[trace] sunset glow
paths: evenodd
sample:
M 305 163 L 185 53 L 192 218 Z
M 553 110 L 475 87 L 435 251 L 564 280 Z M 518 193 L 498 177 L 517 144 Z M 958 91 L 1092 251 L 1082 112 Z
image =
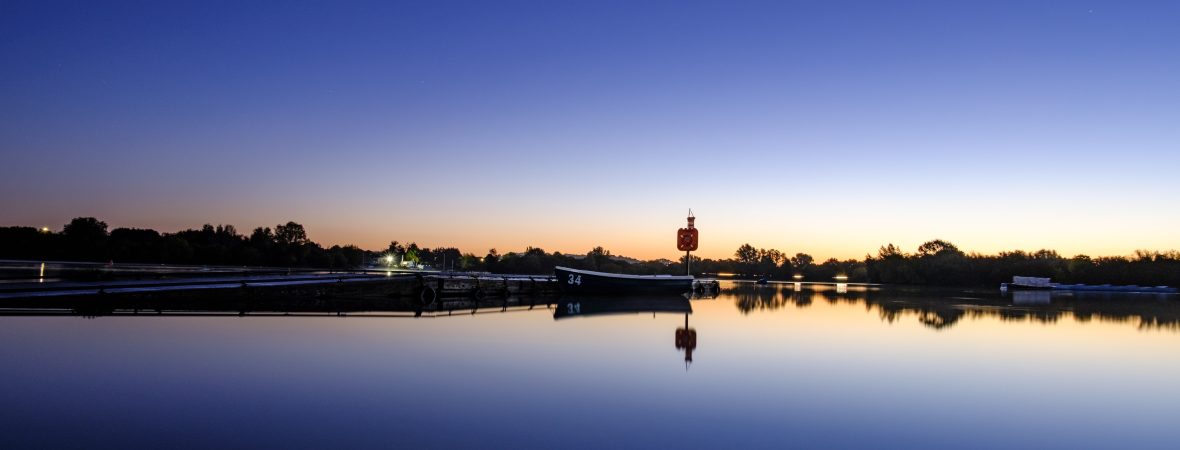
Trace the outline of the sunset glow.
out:
M 3 6 L 5 76 L 0 81 L 0 226 L 50 224 L 55 230 L 75 216 L 95 216 L 116 227 L 152 228 L 169 232 L 211 224 L 234 224 L 240 231 L 294 220 L 307 226 L 310 238 L 325 245 L 351 244 L 378 251 L 394 239 L 430 247 L 454 246 L 471 253 L 522 251 L 527 247 L 581 254 L 596 246 L 637 258 L 678 258 L 673 237 L 690 207 L 699 217 L 701 258 L 729 258 L 741 243 L 828 258 L 859 258 L 890 242 L 910 252 L 926 239 L 947 239 L 969 253 L 1054 248 L 1064 255 L 1126 255 L 1137 249 L 1180 249 L 1180 213 L 1173 207 L 1180 153 L 1177 39 L 1174 6 L 1003 4 L 900 6 L 870 2 L 851 7 L 814 3 L 734 7 L 643 4 L 617 15 L 594 6 L 536 4 L 518 11 L 493 5 L 393 5 L 372 9 L 317 3 L 277 9 L 245 8 L 217 12 L 168 2 L 121 9 L 86 3 L 70 9 L 32 3 Z

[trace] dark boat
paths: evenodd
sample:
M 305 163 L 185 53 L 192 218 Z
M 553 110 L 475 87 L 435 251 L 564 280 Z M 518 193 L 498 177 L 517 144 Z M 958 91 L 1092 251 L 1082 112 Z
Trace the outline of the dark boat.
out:
M 687 275 L 683 276 L 661 275 L 633 275 L 599 272 L 562 267 L 558 266 L 554 270 L 559 288 L 563 293 L 576 294 L 680 294 L 692 291 L 694 277 Z
M 690 301 L 683 295 L 664 294 L 666 295 L 632 296 L 564 296 L 558 301 L 554 314 L 555 319 L 585 316 L 648 313 L 670 313 L 687 314 L 692 312 Z

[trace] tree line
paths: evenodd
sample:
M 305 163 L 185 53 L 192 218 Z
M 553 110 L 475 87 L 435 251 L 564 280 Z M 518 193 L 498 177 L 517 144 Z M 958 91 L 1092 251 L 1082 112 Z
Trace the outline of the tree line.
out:
M 616 255 L 599 246 L 583 254 L 566 254 L 530 247 L 522 252 L 500 253 L 493 248 L 481 256 L 451 247 L 430 248 L 393 241 L 381 251 L 368 251 L 352 245 L 324 247 L 308 239 L 305 227 L 295 222 L 255 228 L 249 235 L 241 234 L 231 225 L 209 225 L 168 234 L 149 229 L 118 228 L 108 231 L 108 224 L 92 217 L 78 217 L 58 231 L 28 227 L 0 227 L 0 258 L 13 259 L 294 267 L 344 269 L 368 266 L 387 267 L 428 267 L 437 269 L 516 274 L 550 274 L 556 266 L 629 274 L 684 274 L 684 256 L 677 261 L 662 259 L 643 261 Z M 831 281 L 837 278 L 851 282 L 961 286 L 994 286 L 1016 275 L 1050 277 L 1062 283 L 1163 285 L 1180 286 L 1180 252 L 1138 251 L 1130 257 L 1094 257 L 1079 255 L 1067 258 L 1052 250 L 999 252 L 996 256 L 963 252 L 950 242 L 936 239 L 921 245 L 911 254 L 890 243 L 880 248 L 875 256 L 867 254 L 864 260 L 831 258 L 820 263 L 806 253 L 794 253 L 742 244 L 729 259 L 704 259 L 693 256 L 692 266 L 694 274 L 725 274 L 740 277 L 788 280 Z
M 868 255 L 862 260 L 838 260 L 834 258 L 818 263 L 809 255 L 800 252 L 792 256 L 775 249 L 759 249 L 745 243 L 736 250 L 732 259 L 694 261 L 692 265 L 706 272 L 728 272 L 783 279 L 793 279 L 798 276 L 805 280 L 830 281 L 839 276 L 851 282 L 865 282 L 895 284 L 955 286 L 991 286 L 1011 281 L 1013 276 L 1049 277 L 1060 283 L 1109 284 L 1135 284 L 1143 286 L 1180 286 L 1180 251 L 1137 251 L 1130 257 L 1117 256 L 1093 257 L 1086 255 L 1064 257 L 1053 250 L 1044 249 L 1033 252 L 1019 250 L 1007 251 L 994 255 L 964 252 L 952 243 L 936 238 L 922 244 L 911 254 L 892 244 L 888 244 L 879 248 L 876 256 Z
M 198 229 L 189 229 L 173 233 L 161 233 L 153 229 L 117 228 L 109 231 L 106 223 L 92 217 L 78 217 L 66 224 L 60 232 L 29 227 L 0 227 L 0 258 L 37 260 L 108 261 L 143 263 L 334 268 L 358 267 L 364 264 L 369 253 L 355 246 L 335 246 L 325 248 L 308 239 L 306 231 L 301 224 L 290 222 L 272 227 L 257 227 L 248 235 L 240 234 L 233 225 L 205 225 Z
M 919 246 L 916 253 L 907 253 L 892 244 L 880 247 L 877 256 L 866 256 L 866 269 L 873 282 L 903 284 L 975 285 L 993 285 L 1003 282 L 1010 282 L 1014 275 L 1048 277 L 1060 283 L 1111 284 L 1134 284 L 1144 286 L 1180 286 L 1180 252 L 1174 251 L 1163 252 L 1139 250 L 1129 257 L 1117 256 L 1093 257 L 1082 254 L 1071 257 L 1064 257 L 1053 250 L 1044 249 L 1033 252 L 1017 250 L 991 255 L 963 252 L 951 243 L 941 240 L 933 240 Z

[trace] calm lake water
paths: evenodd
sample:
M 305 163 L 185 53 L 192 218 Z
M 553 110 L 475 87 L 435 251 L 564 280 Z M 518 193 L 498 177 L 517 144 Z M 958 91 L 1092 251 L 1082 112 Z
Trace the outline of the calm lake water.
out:
M 0 448 L 108 448 L 563 447 L 866 447 L 1175 448 L 1180 439 L 1180 297 L 1155 295 L 1085 296 L 1034 294 L 1003 297 L 993 291 L 905 290 L 857 287 L 727 284 L 716 299 L 692 300 L 687 317 L 676 300 L 628 300 L 627 308 L 670 311 L 595 315 L 613 307 L 586 298 L 499 313 L 495 308 L 443 317 L 234 317 L 112 316 L 0 317 Z

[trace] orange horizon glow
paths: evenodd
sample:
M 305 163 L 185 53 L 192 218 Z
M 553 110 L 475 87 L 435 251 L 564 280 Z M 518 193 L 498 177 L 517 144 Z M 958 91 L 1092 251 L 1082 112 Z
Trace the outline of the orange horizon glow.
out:
M 572 233 L 561 232 L 559 227 L 512 227 L 499 229 L 483 228 L 472 229 L 451 225 L 406 227 L 405 232 L 379 231 L 360 223 L 353 225 L 315 221 L 303 222 L 295 219 L 306 227 L 310 239 L 325 247 L 336 245 L 355 245 L 365 250 L 382 251 L 395 239 L 404 245 L 413 242 L 424 248 L 454 247 L 465 253 L 483 256 L 493 247 L 501 254 L 524 251 L 529 247 L 541 248 L 548 253 L 585 254 L 598 245 L 616 255 L 644 260 L 665 259 L 676 261 L 685 255 L 675 249 L 675 231 L 680 225 L 669 220 L 662 230 L 652 225 L 630 230 L 572 226 Z M 793 239 L 742 233 L 738 230 L 714 230 L 704 224 L 701 228 L 700 248 L 692 256 L 708 259 L 730 259 L 739 246 L 748 243 L 756 248 L 776 249 L 792 256 L 798 253 L 810 254 L 818 263 L 830 258 L 863 260 L 866 255 L 876 256 L 880 246 L 892 243 L 908 253 L 914 253 L 921 243 L 934 239 L 948 240 L 964 252 L 988 255 L 1017 250 L 1031 252 L 1043 249 L 1054 250 L 1066 258 L 1081 254 L 1093 257 L 1133 255 L 1136 250 L 1168 251 L 1180 248 L 1178 243 L 1148 235 L 1130 235 L 1098 242 L 1072 242 L 1067 236 L 1027 236 L 1020 239 L 999 239 L 979 233 L 939 234 L 931 233 L 926 237 L 908 236 L 904 239 L 892 239 L 861 234 L 845 238 L 804 229 Z M 142 223 L 113 222 L 99 217 L 111 227 L 151 228 L 166 234 L 203 225 L 195 222 L 186 226 L 153 226 Z M 272 220 L 265 225 L 241 226 L 233 222 L 210 222 L 235 225 L 239 233 L 248 235 L 255 226 L 273 227 L 286 221 Z
M 390 241 L 397 240 L 403 245 L 413 242 L 424 248 L 454 247 L 463 252 L 482 256 L 494 247 L 500 254 L 524 252 L 528 247 L 540 248 L 549 253 L 584 254 L 599 245 L 615 255 L 645 260 L 666 259 L 677 261 L 685 254 L 675 249 L 675 229 L 671 225 L 662 233 L 652 227 L 643 231 L 644 238 L 634 238 L 621 231 L 593 234 L 586 231 L 569 237 L 557 232 L 524 228 L 505 230 L 499 235 L 490 229 L 474 233 L 442 227 L 409 230 L 405 233 L 381 232 L 359 226 L 321 225 L 315 222 L 302 222 L 306 228 L 310 239 L 325 247 L 336 245 L 355 245 L 365 250 L 380 251 L 388 247 Z M 984 236 L 967 236 L 957 239 L 941 235 L 917 238 L 887 240 L 861 236 L 854 239 L 841 239 L 813 234 L 801 237 L 799 244 L 780 239 L 724 236 L 718 236 L 706 227 L 702 232 L 700 250 L 692 252 L 693 256 L 708 259 L 730 259 L 739 246 L 748 243 L 757 248 L 776 249 L 792 256 L 799 252 L 809 254 L 819 262 L 832 258 L 861 260 L 867 255 L 876 256 L 879 247 L 892 243 L 908 253 L 914 253 L 921 243 L 934 239 L 948 240 L 965 252 L 988 255 L 1017 250 L 1031 252 L 1043 249 L 1054 250 L 1066 258 L 1081 254 L 1093 257 L 1133 255 L 1136 250 L 1169 251 L 1180 247 L 1176 245 L 1152 246 L 1145 240 L 1124 239 L 1120 242 L 1095 242 L 1084 245 L 1073 244 L 1062 239 L 1045 239 L 1039 246 L 1031 239 L 1005 239 L 1006 245 Z M 167 229 L 141 225 L 108 222 L 111 227 L 152 228 L 163 233 L 202 226 L 197 224 L 186 227 Z M 254 227 L 237 227 L 239 233 L 248 235 Z M 264 226 L 273 227 L 278 222 Z
M 81 208 L 78 214 L 35 217 L 31 220 L 5 219 L 0 225 L 47 226 L 57 231 L 74 216 L 93 216 L 108 223 L 109 227 L 151 228 L 161 232 L 174 232 L 206 224 L 232 224 L 245 236 L 258 226 L 270 227 L 292 220 L 304 225 L 310 239 L 324 246 L 351 245 L 378 252 L 395 240 L 430 248 L 451 247 L 482 257 L 492 247 L 502 254 L 538 247 L 550 253 L 583 254 L 600 245 L 614 254 L 644 260 L 660 259 L 679 260 L 684 254 L 676 250 L 675 231 L 684 225 L 688 207 L 632 205 L 610 208 L 597 205 L 593 210 L 555 209 L 543 203 L 496 205 L 477 202 L 460 209 L 407 206 L 376 210 L 369 206 L 346 201 L 326 205 L 314 214 L 291 214 L 296 208 L 283 204 L 246 212 L 202 213 L 215 208 L 211 205 L 162 216 L 125 206 Z M 694 207 L 701 246 L 692 255 L 709 259 L 731 259 L 737 247 L 747 243 L 757 248 L 776 249 L 790 256 L 805 252 L 820 262 L 831 258 L 860 260 L 890 243 L 911 254 L 924 242 L 934 239 L 948 240 L 966 253 L 996 254 L 1002 251 L 1051 249 L 1068 258 L 1082 253 L 1091 257 L 1132 255 L 1136 250 L 1165 251 L 1180 249 L 1180 236 L 1172 231 L 1175 221 L 1129 216 L 1091 216 L 1059 210 L 1015 209 L 1004 215 L 979 215 L 969 206 L 934 214 L 835 204 L 818 203 L 757 210 L 721 200 Z
M 921 243 L 935 239 L 949 240 L 964 252 L 988 255 L 1017 250 L 1032 252 L 1043 249 L 1055 250 L 1065 258 L 1083 254 L 1093 257 L 1133 255 L 1136 250 L 1168 251 L 1180 248 L 1180 242 L 1161 227 L 1142 234 L 1124 234 L 1106 233 L 1107 239 L 1090 241 L 1080 236 L 1046 230 L 1031 230 L 1026 236 L 998 237 L 979 229 L 956 233 L 937 233 L 931 230 L 920 235 L 900 230 L 870 234 L 851 229 L 828 233 L 815 229 L 798 230 L 798 234 L 790 237 L 768 235 L 762 230 L 743 231 L 739 226 L 711 227 L 707 224 L 697 227 L 701 230 L 700 248 L 691 254 L 704 259 L 732 259 L 737 248 L 747 243 L 757 248 L 777 249 L 790 256 L 805 252 L 821 262 L 830 258 L 862 260 L 867 255 L 876 256 L 880 247 L 892 243 L 907 253 L 915 253 Z M 319 230 L 309 226 L 308 235 L 330 245 L 356 244 L 362 248 L 375 250 L 387 247 L 390 240 L 397 240 L 403 244 L 414 242 L 423 247 L 455 247 L 464 252 L 482 256 L 493 247 L 501 254 L 524 251 L 529 247 L 541 248 L 549 253 L 584 254 L 599 245 L 615 255 L 647 260 L 660 259 L 679 260 L 685 253 L 676 250 L 675 231 L 683 225 L 670 220 L 662 229 L 656 226 L 598 228 L 575 223 L 565 225 L 573 232 L 565 233 L 562 225 L 467 229 L 451 226 L 441 226 L 385 236 L 373 230 L 354 230 L 344 227 Z

